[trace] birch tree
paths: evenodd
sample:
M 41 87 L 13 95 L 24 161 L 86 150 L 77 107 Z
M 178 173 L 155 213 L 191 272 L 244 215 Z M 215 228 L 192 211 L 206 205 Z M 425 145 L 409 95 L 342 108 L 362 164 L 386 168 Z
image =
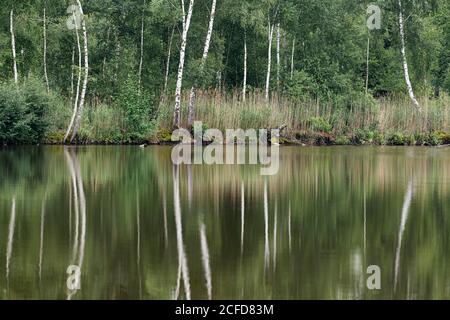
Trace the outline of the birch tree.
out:
M 292 44 L 291 61 L 291 62 L 290 79 L 292 80 L 293 79 L 294 71 L 294 65 L 295 51 L 296 37 L 294 36 Z
M 46 8 L 44 4 L 43 15 L 43 57 L 44 71 L 44 75 L 46 86 L 47 94 L 49 91 L 49 83 L 47 71 L 47 28 L 46 23 L 47 25 L 46 18 Z
M 170 68 L 171 57 L 172 45 L 175 28 L 175 25 L 173 25 L 171 34 L 169 38 L 168 44 L 167 55 L 166 65 L 165 74 L 164 84 L 163 93 L 163 98 L 165 99 L 167 92 L 168 80 Z
M 277 27 L 276 42 L 276 46 L 277 64 L 277 89 L 279 92 L 280 84 L 280 67 L 281 69 L 280 62 L 280 44 L 281 34 L 280 27 L 280 23 L 278 23 L 276 29 Z
M 243 82 L 243 93 L 242 99 L 244 103 L 246 100 L 247 82 L 247 61 L 248 57 L 247 46 L 247 33 L 245 29 L 244 34 L 244 63 Z
M 12 51 L 13 65 L 13 71 L 14 81 L 17 86 L 18 83 L 18 72 L 17 68 L 16 49 L 15 39 L 14 28 L 14 9 L 11 9 L 10 14 L 10 24 L 11 44 Z
M 269 18 L 269 26 L 268 39 L 269 43 L 268 48 L 268 56 L 267 69 L 267 73 L 265 91 L 265 100 L 269 100 L 270 80 L 271 72 L 272 52 L 272 42 L 274 29 L 274 25 L 272 24 L 271 23 Z
M 85 22 L 83 10 L 81 5 L 80 0 L 76 0 L 79 7 L 81 19 L 81 25 L 83 33 L 84 47 L 84 76 L 83 85 L 81 93 L 78 107 L 77 114 L 75 118 L 73 130 L 71 138 L 71 143 L 74 141 L 78 133 L 81 124 L 87 88 L 89 72 L 88 42 L 86 24 Z
M 216 0 L 213 0 L 211 10 L 209 24 L 206 38 L 204 46 L 203 54 L 200 67 L 200 74 L 202 74 L 206 63 L 209 50 L 213 30 L 214 22 L 216 7 Z M 197 83 L 195 83 L 191 89 L 189 102 L 188 113 L 188 126 L 191 127 L 195 118 L 195 101 L 196 97 Z
M 180 116 L 181 98 L 181 94 L 183 77 L 185 58 L 185 53 L 187 42 L 187 36 L 189 29 L 193 12 L 194 0 L 190 0 L 187 15 L 185 9 L 185 4 L 184 0 L 181 0 L 182 12 L 182 19 L 183 27 L 181 41 L 179 63 L 177 79 L 175 95 L 175 104 L 173 122 L 173 128 L 179 128 L 181 120 Z
M 78 69 L 77 67 L 78 73 L 77 86 L 76 90 L 75 99 L 72 117 L 65 135 L 63 142 L 65 144 L 72 130 L 74 123 L 76 117 L 78 112 L 78 105 L 80 90 L 81 81 L 82 63 L 81 47 L 80 43 L 80 39 L 78 30 L 78 26 L 75 26 L 75 30 L 76 38 L 78 53 Z M 72 70 L 73 68 L 74 56 L 74 52 L 73 50 L 72 61 Z M 76 22 L 75 13 L 76 12 L 72 12 L 73 17 Z M 72 78 L 73 76 L 73 71 L 72 73 Z
M 404 29 L 404 22 L 402 8 L 402 4 L 401 0 L 398 0 L 399 10 L 399 23 L 400 33 L 401 47 L 401 51 L 403 63 L 403 67 L 405 80 L 409 95 L 414 105 L 419 112 L 421 111 L 421 107 L 414 93 L 410 79 L 409 70 L 406 54 L 405 34 Z
M 140 49 L 140 58 L 138 74 L 138 80 L 139 90 L 141 90 L 142 76 L 143 61 L 144 45 L 144 34 L 145 12 L 146 0 L 143 1 L 143 6 L 141 24 L 141 30 Z

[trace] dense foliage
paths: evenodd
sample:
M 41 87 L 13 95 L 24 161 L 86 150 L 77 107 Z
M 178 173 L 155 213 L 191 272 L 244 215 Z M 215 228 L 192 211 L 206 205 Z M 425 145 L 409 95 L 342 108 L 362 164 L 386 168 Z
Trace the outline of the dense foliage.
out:
M 223 94 L 241 90 L 244 77 L 244 44 L 248 49 L 247 88 L 250 94 L 259 92 L 265 88 L 268 58 L 268 25 L 280 26 L 280 43 L 278 51 L 274 35 L 272 48 L 271 95 L 288 98 L 299 102 L 307 100 L 334 105 L 333 112 L 340 110 L 352 110 L 356 101 L 361 106 L 373 105 L 373 98 L 400 96 L 408 94 L 403 73 L 398 17 L 399 9 L 398 0 L 380 0 L 373 3 L 379 6 L 382 14 L 381 29 L 369 31 L 366 25 L 368 1 L 352 0 L 219 0 L 209 54 L 205 68 L 199 68 L 207 29 L 211 4 L 211 0 L 195 0 L 192 20 L 187 39 L 187 52 L 182 92 L 188 92 L 192 85 L 199 84 L 203 91 L 214 90 Z M 164 0 L 83 0 L 82 2 L 87 27 L 89 56 L 89 82 L 86 99 L 88 109 L 80 134 L 81 140 L 93 142 L 139 142 L 147 139 L 158 125 L 157 121 L 170 114 L 177 77 L 180 42 L 182 27 L 182 11 L 180 1 Z M 71 18 L 67 10 L 68 6 L 77 2 L 62 0 L 49 1 L 7 0 L 0 9 L 0 81 L 13 80 L 13 59 L 11 51 L 10 19 L 12 9 L 19 80 L 19 92 L 29 76 L 33 75 L 44 81 L 43 54 L 43 13 L 46 9 L 47 54 L 46 61 L 50 91 L 67 101 L 65 110 L 56 121 L 62 124 L 54 130 L 63 132 L 69 123 L 78 71 L 78 54 L 75 31 L 67 27 L 67 21 Z M 406 52 L 412 84 L 418 97 L 426 100 L 450 93 L 450 5 L 447 0 L 402 0 L 405 20 Z M 15 122 L 13 127 L 4 120 L 0 120 L 10 133 L 9 138 L 2 132 L 2 141 L 33 142 L 40 139 L 43 131 L 28 134 L 23 115 L 27 112 L 19 100 L 27 97 L 14 97 L 13 90 L 2 88 L 3 110 L 24 121 Z M 101 129 L 93 126 L 97 112 L 108 118 L 115 127 L 105 131 L 109 138 L 92 136 Z M 368 87 L 369 97 L 365 95 L 367 45 L 370 41 Z M 138 76 L 141 57 L 141 36 L 143 36 L 142 72 Z M 168 69 L 167 86 L 165 76 Z

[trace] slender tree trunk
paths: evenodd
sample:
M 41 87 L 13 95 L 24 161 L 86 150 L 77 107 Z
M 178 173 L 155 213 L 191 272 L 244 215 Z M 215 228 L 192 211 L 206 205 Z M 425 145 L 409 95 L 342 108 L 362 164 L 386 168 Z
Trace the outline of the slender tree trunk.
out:
M 103 58 L 102 67 L 102 77 L 105 78 L 106 62 L 106 53 Z M 107 36 L 106 45 L 108 45 L 109 44 L 110 36 L 111 27 L 109 25 L 107 32 Z
M 405 80 L 407 87 L 409 95 L 414 105 L 419 112 L 421 111 L 421 107 L 418 101 L 415 96 L 410 79 L 409 72 L 408 64 L 406 54 L 405 36 L 404 27 L 404 22 L 402 10 L 402 5 L 401 0 L 398 0 L 399 8 L 399 23 L 401 43 L 401 51 L 403 62 L 403 67 Z
M 72 51 L 71 68 L 71 91 L 70 104 L 72 105 L 73 100 L 74 88 L 74 68 L 75 52 L 75 48 L 73 47 Z
M 243 86 L 243 96 L 242 98 L 244 103 L 246 100 L 247 82 L 247 60 L 248 56 L 247 47 L 247 34 L 245 29 L 244 34 L 244 67 Z
M 217 0 L 213 0 L 211 10 L 209 23 L 208 30 L 205 42 L 203 54 L 200 67 L 200 75 L 203 71 L 206 63 L 209 50 L 213 30 L 216 7 Z M 191 89 L 189 104 L 188 111 L 188 126 L 191 127 L 195 119 L 195 101 L 196 97 L 197 83 L 194 83 L 194 85 Z
M 208 300 L 212 300 L 212 286 L 210 260 L 209 250 L 207 240 L 206 232 L 206 228 L 203 222 L 200 222 L 199 225 L 200 241 L 201 247 L 202 263 L 205 277 L 206 285 L 208 296 Z
M 368 94 L 368 90 L 369 74 L 369 66 L 370 48 L 370 34 L 368 35 L 367 44 L 367 49 L 366 66 L 366 76 L 365 91 L 366 95 Z
M 194 0 L 190 0 L 189 4 L 188 13 L 186 17 L 184 5 L 184 0 L 181 0 L 182 7 L 183 13 L 183 28 L 181 40 L 180 54 L 178 71 L 176 87 L 175 98 L 175 106 L 174 111 L 173 126 L 179 129 L 181 121 L 180 117 L 181 97 L 181 93 L 183 77 L 185 57 L 185 53 L 187 41 L 187 36 L 189 29 L 193 10 Z
M 46 9 L 44 6 L 43 13 L 43 54 L 44 72 L 44 76 L 46 84 L 46 88 L 48 94 L 49 91 L 49 83 L 47 71 L 47 36 L 46 17 Z
M 144 45 L 144 19 L 145 15 L 144 13 L 145 11 L 146 1 L 144 0 L 143 5 L 144 6 L 143 11 L 141 25 L 141 30 L 140 49 L 140 59 L 138 75 L 139 90 L 141 90 L 142 76 L 143 61 Z
M 63 142 L 65 144 L 69 136 L 72 131 L 74 124 L 78 111 L 78 106 L 80 89 L 81 81 L 82 61 L 81 50 L 80 39 L 78 29 L 76 26 L 75 31 L 77 43 L 78 55 L 78 76 L 76 93 L 75 98 L 74 107 L 72 117 L 65 136 Z M 75 20 L 75 13 L 73 13 L 73 16 Z M 73 70 L 73 66 L 74 62 L 73 62 L 72 63 L 72 68 Z M 72 61 L 73 61 L 75 60 L 73 58 Z M 74 54 L 73 57 L 74 58 Z
M 165 77 L 164 82 L 163 99 L 165 99 L 167 94 L 168 79 L 169 75 L 171 58 L 172 45 L 175 28 L 175 25 L 173 25 L 172 30 L 168 43 L 168 47 L 166 64 Z
M 11 9 L 10 16 L 10 27 L 11 39 L 11 43 L 13 62 L 13 71 L 14 81 L 17 86 L 18 83 L 18 72 L 17 68 L 16 49 L 15 41 L 14 26 L 13 21 L 14 15 L 14 11 L 15 10 Z
M 277 26 L 277 32 L 276 37 L 277 37 L 276 41 L 276 45 L 277 63 L 277 91 L 279 91 L 280 85 L 280 69 L 281 67 L 280 62 L 281 64 L 280 57 L 280 41 L 281 37 L 280 30 L 280 23 L 278 23 Z
M 295 35 L 293 41 L 292 45 L 291 62 L 291 71 L 290 76 L 291 80 L 293 79 L 294 71 L 294 64 L 295 48 L 296 40 Z
M 80 97 L 80 101 L 76 118 L 75 120 L 74 129 L 72 133 L 71 142 L 73 142 L 77 134 L 81 124 L 84 105 L 87 88 L 89 71 L 88 45 L 87 31 L 86 26 L 85 20 L 86 19 L 82 18 L 81 24 L 83 32 L 84 44 L 84 78 L 82 90 Z M 81 17 L 84 17 L 83 9 L 79 0 L 76 0 L 79 6 Z
M 14 196 L 12 200 L 11 212 L 10 217 L 8 231 L 8 235 L 6 255 L 6 272 L 7 286 L 9 285 L 9 281 L 10 265 L 12 255 L 13 247 L 14 234 L 15 230 L 16 210 L 16 197 Z
M 268 50 L 268 55 L 267 74 L 265 92 L 265 98 L 268 102 L 269 99 L 270 81 L 271 70 L 272 50 L 272 42 L 274 29 L 274 25 L 271 24 L 269 20 L 269 34 L 268 39 L 269 43 Z

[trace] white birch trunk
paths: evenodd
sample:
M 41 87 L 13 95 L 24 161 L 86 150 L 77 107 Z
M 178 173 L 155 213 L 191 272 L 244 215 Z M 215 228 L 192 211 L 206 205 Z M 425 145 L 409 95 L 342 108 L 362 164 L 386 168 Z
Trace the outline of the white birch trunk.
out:
M 200 73 L 202 73 L 204 69 L 206 63 L 209 50 L 213 30 L 216 7 L 217 0 L 213 0 L 211 10 L 209 24 L 206 38 L 204 48 L 203 54 L 200 67 Z M 188 126 L 191 127 L 195 118 L 195 104 L 197 85 L 195 82 L 194 85 L 191 89 L 189 104 L 188 111 Z
M 143 61 L 144 45 L 144 13 L 146 2 L 145 0 L 144 1 L 143 5 L 144 7 L 142 17 L 141 26 L 141 30 L 140 49 L 140 60 L 139 64 L 138 77 L 139 91 L 141 90 L 142 76 Z
M 247 60 L 248 56 L 247 47 L 247 35 L 245 30 L 244 37 L 244 66 L 243 85 L 243 96 L 242 98 L 244 103 L 246 100 L 247 82 Z
M 267 74 L 265 92 L 265 99 L 268 100 L 269 100 L 270 80 L 271 70 L 272 50 L 272 42 L 274 29 L 274 25 L 271 25 L 269 21 L 269 34 L 268 39 L 269 43 L 268 50 L 268 55 Z
M 77 134 L 81 124 L 82 117 L 86 94 L 88 81 L 89 69 L 88 46 L 88 42 L 86 25 L 83 10 L 80 1 L 81 0 L 77 0 L 77 1 L 82 19 L 81 24 L 83 32 L 84 44 L 84 76 L 83 85 L 76 117 L 72 134 L 71 139 L 72 143 L 77 135 Z
M 277 63 L 277 91 L 279 91 L 280 83 L 280 67 L 281 69 L 280 62 L 280 42 L 281 36 L 280 31 L 280 23 L 278 23 L 277 26 L 277 32 L 276 37 L 277 37 L 276 41 L 276 45 Z
M 169 39 L 168 46 L 167 56 L 166 65 L 165 76 L 163 94 L 163 99 L 165 99 L 167 92 L 168 80 L 170 68 L 171 57 L 172 45 L 175 28 L 175 25 L 174 25 Z
M 43 11 L 43 54 L 44 72 L 44 76 L 46 84 L 46 88 L 48 94 L 49 91 L 49 83 L 47 71 L 47 38 L 46 19 L 46 8 L 44 8 Z
M 194 0 L 190 0 L 189 5 L 188 13 L 186 17 L 184 5 L 184 0 L 181 0 L 183 13 L 183 28 L 181 42 L 179 64 L 177 79 L 175 97 L 175 106 L 174 111 L 173 126 L 176 128 L 180 127 L 180 123 L 181 121 L 180 116 L 181 98 L 181 94 L 183 75 L 184 70 L 185 54 L 186 47 L 187 41 L 187 36 L 189 29 L 193 10 Z
M 410 79 L 408 66 L 406 54 L 405 35 L 404 28 L 404 22 L 402 10 L 402 5 L 401 0 L 398 0 L 399 8 L 399 25 L 400 29 L 401 47 L 401 51 L 403 62 L 403 67 L 405 80 L 407 87 L 409 95 L 414 105 L 419 112 L 421 111 L 421 108 L 419 103 L 415 96 Z
M 294 71 L 294 62 L 295 50 L 296 38 L 294 37 L 292 45 L 291 62 L 291 71 L 290 69 L 291 73 L 290 76 L 291 80 L 293 79 Z
M 74 90 L 74 69 L 73 71 L 74 66 L 75 52 L 75 48 L 73 47 L 72 51 L 71 68 L 71 91 L 70 104 L 72 105 Z
M 79 34 L 77 26 L 75 29 L 77 43 L 78 55 L 78 76 L 76 93 L 75 98 L 74 107 L 72 117 L 66 133 L 63 142 L 65 144 L 69 136 L 72 131 L 74 124 L 78 111 L 78 105 L 80 89 L 81 81 L 82 60 L 81 51 L 80 39 Z M 74 50 L 73 52 L 72 64 L 72 68 L 73 70 L 74 58 Z M 73 17 L 75 20 L 75 14 L 73 11 Z M 72 74 L 73 76 L 73 71 Z
M 366 95 L 368 94 L 368 90 L 369 74 L 369 66 L 370 48 L 370 34 L 368 35 L 367 44 L 367 49 L 366 66 L 366 76 L 365 91 Z
M 11 39 L 11 43 L 13 62 L 13 72 L 14 80 L 15 84 L 18 84 L 18 72 L 17 67 L 16 50 L 15 41 L 14 26 L 13 21 L 14 13 L 13 8 L 10 13 L 10 27 Z

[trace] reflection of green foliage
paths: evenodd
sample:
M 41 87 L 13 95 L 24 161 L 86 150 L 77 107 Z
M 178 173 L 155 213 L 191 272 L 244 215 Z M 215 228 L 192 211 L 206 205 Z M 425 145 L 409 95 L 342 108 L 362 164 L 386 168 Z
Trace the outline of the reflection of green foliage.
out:
M 352 147 L 300 148 L 285 147 L 280 150 L 283 161 L 279 174 L 267 180 L 269 189 L 269 262 L 265 268 L 264 257 L 263 178 L 259 175 L 258 166 L 180 166 L 180 188 L 183 237 L 188 263 L 192 298 L 203 299 L 207 297 L 198 235 L 199 219 L 205 223 L 212 271 L 213 298 L 274 299 L 335 299 L 446 298 L 448 294 L 446 286 L 450 221 L 445 214 L 450 209 L 448 160 L 444 148 L 437 157 L 434 149 Z M 73 147 L 80 166 L 87 203 L 87 229 L 84 266 L 82 272 L 82 289 L 75 295 L 74 299 L 170 299 L 177 285 L 178 265 L 176 229 L 174 220 L 171 147 L 152 147 L 142 150 L 136 147 L 106 147 Z M 62 147 L 22 147 L 0 151 L 0 164 L 4 171 L 0 185 L 0 247 L 6 247 L 12 196 L 17 196 L 17 216 L 8 290 L 4 276 L 0 281 L 0 298 L 65 299 L 66 269 L 70 263 L 74 234 L 74 210 L 69 211 L 71 180 Z M 403 238 L 397 289 L 393 289 L 394 267 L 402 207 L 407 184 L 413 176 L 416 187 Z M 366 265 L 375 264 L 381 266 L 383 283 L 381 292 L 373 292 L 359 287 L 360 275 L 355 273 L 354 266 L 359 256 L 364 276 Z M 242 181 L 245 188 L 245 230 L 242 256 L 240 251 L 241 213 L 239 189 Z M 38 270 L 42 202 L 45 206 L 42 278 L 39 282 Z M 273 244 L 275 210 L 277 210 L 277 253 L 274 257 Z M 289 208 L 291 206 L 291 249 L 288 240 Z M 189 192 L 188 176 L 193 180 L 192 196 Z M 4 273 L 5 257 L 2 253 L 0 263 Z M 184 297 L 183 281 L 181 281 L 180 298 Z M 364 234 L 366 238 L 366 248 L 364 252 Z M 165 222 L 168 234 L 165 240 Z

